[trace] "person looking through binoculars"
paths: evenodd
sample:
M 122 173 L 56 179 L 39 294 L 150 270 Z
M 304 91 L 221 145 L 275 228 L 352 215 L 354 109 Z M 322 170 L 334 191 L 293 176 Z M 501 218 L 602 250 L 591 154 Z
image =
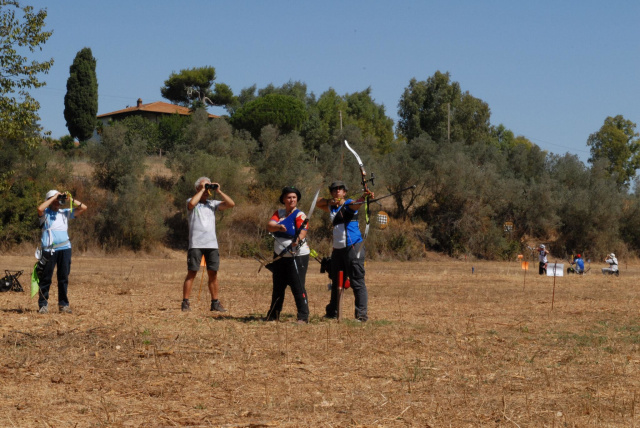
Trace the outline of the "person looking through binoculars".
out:
M 183 299 L 181 307 L 182 311 L 190 311 L 190 304 L 189 299 L 194 279 L 199 271 L 202 258 L 204 255 L 208 277 L 208 286 L 211 296 L 211 311 L 226 312 L 219 300 L 219 285 L 217 275 L 220 263 L 219 258 L 218 243 L 216 233 L 216 226 L 215 211 L 222 211 L 234 207 L 235 203 L 229 196 L 223 193 L 218 183 L 212 183 L 208 177 L 200 177 L 195 183 L 196 194 L 186 201 L 187 213 L 189 228 L 189 247 L 187 257 L 188 272 L 183 284 Z M 212 191 L 221 197 L 222 201 L 209 199 Z
M 45 201 L 40 204 L 37 209 L 40 225 L 42 229 L 40 263 L 44 267 L 39 275 L 39 313 L 44 314 L 48 313 L 48 304 L 49 292 L 52 281 L 53 273 L 57 266 L 58 297 L 58 305 L 60 313 L 71 313 L 68 296 L 68 278 L 70 270 L 72 252 L 70 239 L 68 233 L 68 222 L 87 210 L 87 205 L 77 200 L 73 199 L 69 193 L 61 193 L 56 190 L 50 190 L 45 197 Z M 71 200 L 69 208 L 61 208 L 67 203 L 67 199 Z

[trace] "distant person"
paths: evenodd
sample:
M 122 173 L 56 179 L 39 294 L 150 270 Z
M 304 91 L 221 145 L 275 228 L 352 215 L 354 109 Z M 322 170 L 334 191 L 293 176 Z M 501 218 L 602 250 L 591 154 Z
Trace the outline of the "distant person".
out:
M 364 266 L 365 252 L 363 246 L 363 240 L 358 223 L 358 210 L 365 201 L 365 196 L 375 197 L 370 191 L 356 200 L 346 198 L 347 187 L 343 181 L 335 181 L 328 187 L 331 194 L 331 199 L 322 198 L 318 200 L 317 207 L 328 212 L 333 225 L 333 249 L 331 257 L 331 274 L 332 284 L 330 301 L 326 308 L 325 318 L 331 319 L 338 317 L 338 287 L 339 283 L 338 272 L 343 271 L 345 280 L 348 276 L 355 298 L 355 319 L 363 322 L 368 320 L 368 295 L 365 283 L 365 270 Z
M 49 293 L 54 270 L 57 266 L 58 308 L 61 313 L 72 314 L 68 297 L 68 277 L 70 272 L 72 249 L 68 231 L 68 222 L 87 210 L 88 206 L 77 200 L 72 199 L 70 194 L 63 194 L 56 190 L 50 190 L 45 197 L 45 201 L 38 206 L 37 210 L 42 231 L 41 240 L 41 261 L 46 261 L 41 276 L 39 273 L 39 297 L 38 302 L 40 315 L 49 313 L 48 304 Z M 67 202 L 67 196 L 75 207 L 61 208 Z
M 542 275 L 546 275 L 547 271 L 548 260 L 547 255 L 550 253 L 548 253 L 544 244 L 540 244 L 539 249 L 538 247 L 539 257 L 539 274 Z
M 219 285 L 217 275 L 220 263 L 219 258 L 218 243 L 216 235 L 216 226 L 215 211 L 221 211 L 235 207 L 234 201 L 222 191 L 218 183 L 212 183 L 208 177 L 200 177 L 195 183 L 196 194 L 187 200 L 187 215 L 189 226 L 189 246 L 187 258 L 188 272 L 183 285 L 183 299 L 181 307 L 182 311 L 190 311 L 190 305 L 189 298 L 194 280 L 200 268 L 201 260 L 204 255 L 208 277 L 208 286 L 211 296 L 211 311 L 226 312 L 219 300 Z M 210 200 L 211 190 L 221 196 L 222 201 Z
M 309 323 L 309 311 L 307 293 L 305 287 L 305 281 L 309 260 L 310 250 L 306 242 L 307 226 L 303 226 L 306 216 L 297 206 L 301 198 L 301 192 L 294 187 L 284 187 L 279 198 L 284 207 L 274 212 L 267 224 L 267 231 L 274 234 L 274 258 L 282 254 L 279 259 L 271 263 L 272 279 L 273 286 L 271 303 L 266 320 L 271 321 L 277 321 L 282 310 L 287 286 L 291 287 L 297 310 L 297 323 Z
M 568 268 L 571 270 L 571 273 L 583 274 L 584 272 L 584 260 L 582 259 L 580 254 L 576 254 L 571 264 L 572 266 Z
M 602 268 L 602 273 L 605 274 L 619 274 L 618 263 L 617 259 L 614 253 L 612 253 L 608 255 L 608 256 L 605 260 L 605 262 L 609 264 L 609 268 Z

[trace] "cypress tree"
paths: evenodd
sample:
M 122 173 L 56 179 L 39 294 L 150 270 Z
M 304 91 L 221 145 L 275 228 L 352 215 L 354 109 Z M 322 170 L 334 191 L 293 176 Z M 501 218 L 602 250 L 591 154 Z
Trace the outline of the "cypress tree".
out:
M 86 47 L 78 52 L 70 68 L 70 75 L 67 81 L 67 90 L 64 101 L 65 106 L 64 115 L 67 127 L 71 136 L 83 142 L 87 140 L 91 137 L 96 126 L 96 118 L 98 107 L 98 87 L 97 78 L 95 70 L 96 66 L 96 60 L 93 56 L 90 48 Z

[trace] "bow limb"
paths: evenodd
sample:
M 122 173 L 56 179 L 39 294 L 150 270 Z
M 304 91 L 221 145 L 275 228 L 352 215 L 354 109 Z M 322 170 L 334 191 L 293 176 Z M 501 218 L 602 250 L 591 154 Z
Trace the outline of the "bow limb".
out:
M 356 257 L 359 258 L 363 247 L 364 242 L 368 235 L 370 225 L 369 210 L 369 197 L 370 191 L 368 187 L 366 173 L 363 163 L 360 157 L 357 153 L 348 143 L 345 138 L 344 143 L 347 148 L 355 157 L 358 163 L 360 169 L 361 175 L 361 181 L 363 189 L 365 193 L 365 198 L 364 202 L 365 208 L 365 230 Z M 373 173 L 372 175 L 372 181 L 373 179 Z

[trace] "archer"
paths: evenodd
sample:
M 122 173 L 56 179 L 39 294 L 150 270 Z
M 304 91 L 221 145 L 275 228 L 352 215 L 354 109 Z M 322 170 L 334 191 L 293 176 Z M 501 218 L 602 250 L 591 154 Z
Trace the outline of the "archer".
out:
M 364 322 L 368 320 L 367 309 L 368 295 L 365 283 L 364 254 L 362 250 L 363 238 L 358 226 L 358 210 L 366 202 L 369 197 L 373 198 L 374 194 L 365 187 L 363 196 L 356 200 L 346 198 L 347 187 L 343 181 L 335 181 L 328 187 L 331 194 L 331 199 L 322 198 L 318 200 L 317 207 L 329 213 L 333 226 L 333 249 L 331 257 L 331 266 L 330 275 L 332 283 L 330 301 L 326 308 L 325 318 L 333 319 L 338 318 L 339 310 L 339 293 L 342 289 L 338 276 L 338 272 L 343 271 L 350 280 L 350 284 L 355 296 L 355 319 Z
M 283 188 L 279 201 L 285 207 L 275 211 L 267 224 L 267 230 L 274 235 L 274 260 L 270 264 L 273 287 L 271 304 L 265 321 L 277 321 L 283 308 L 286 287 L 290 286 L 296 305 L 298 323 L 308 323 L 309 317 L 309 310 L 305 285 L 306 272 L 308 267 L 310 250 L 305 239 L 307 232 L 308 219 L 302 211 L 297 208 L 302 194 L 297 188 L 288 186 Z

